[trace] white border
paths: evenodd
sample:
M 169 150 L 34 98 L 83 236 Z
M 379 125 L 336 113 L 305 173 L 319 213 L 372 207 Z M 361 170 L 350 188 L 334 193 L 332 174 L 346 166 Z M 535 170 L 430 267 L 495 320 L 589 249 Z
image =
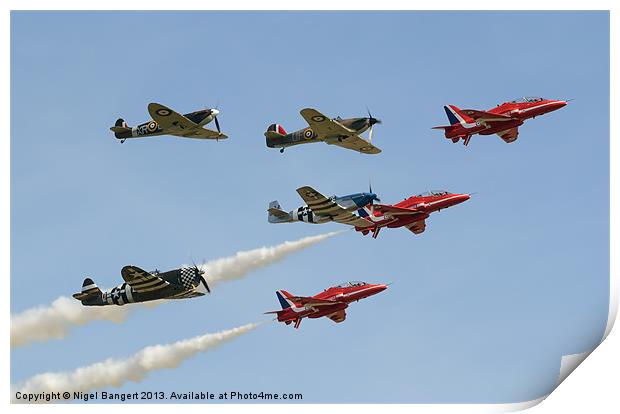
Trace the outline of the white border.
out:
M 5 12 L 2 17 L 2 56 L 10 56 L 10 10 L 49 10 L 52 4 L 55 10 L 132 10 L 136 9 L 165 10 L 200 10 L 206 7 L 213 10 L 280 10 L 340 10 L 345 9 L 376 10 L 379 6 L 383 10 L 554 10 L 558 5 L 567 10 L 611 10 L 611 119 L 617 112 L 617 52 L 618 2 L 607 0 L 574 1 L 524 0 L 505 2 L 481 0 L 458 1 L 454 0 L 409 2 L 405 1 L 385 0 L 378 2 L 366 0 L 320 0 L 308 1 L 264 0 L 258 3 L 241 0 L 230 0 L 223 2 L 203 2 L 195 0 L 177 0 L 173 3 L 160 1 L 117 0 L 81 2 L 73 0 L 60 0 L 52 3 L 40 0 L 20 1 L 6 0 L 1 4 Z M 619 366 L 618 359 L 619 340 L 617 333 L 610 337 L 580 369 L 581 374 L 569 376 L 562 384 L 565 375 L 558 378 L 561 385 L 544 404 L 538 406 L 533 410 L 547 413 L 558 412 L 567 413 L 588 411 L 593 412 L 618 412 L 620 401 L 615 385 Z M 326 412 L 346 410 L 355 410 L 361 414 L 373 412 L 380 406 L 372 405 L 178 405 L 173 406 L 163 405 L 88 405 L 88 411 L 101 412 L 115 410 L 147 410 L 155 412 L 166 412 L 171 409 L 202 413 L 206 410 L 221 412 L 235 412 L 243 408 L 260 413 L 287 412 L 292 409 L 300 413 L 321 411 Z M 1 154 L 2 162 L 0 171 L 3 201 L 0 205 L 2 212 L 2 248 L 0 253 L 5 270 L 4 274 L 9 276 L 10 222 L 9 186 L 10 182 L 10 134 L 9 117 L 5 117 L 5 137 Z M 542 399 L 515 404 L 431 405 L 381 405 L 379 409 L 393 412 L 422 412 L 426 413 L 445 412 L 506 412 L 524 409 L 538 404 Z M 611 259 L 610 294 L 610 311 L 605 336 L 610 333 L 616 318 L 618 305 L 618 282 L 617 261 L 612 254 Z M 618 149 L 617 138 L 612 127 L 611 140 L 611 212 L 618 212 L 618 167 L 614 160 L 618 161 Z M 561 370 L 563 374 L 569 373 L 593 350 L 589 350 L 580 355 L 563 357 Z M 3 324 L 4 331 L 8 330 L 10 322 L 10 288 L 1 289 L 5 305 Z M 46 411 L 70 412 L 80 412 L 85 409 L 84 405 L 62 405 L 43 406 Z M 611 214 L 611 252 L 618 251 L 616 215 Z M 7 59 L 2 66 L 4 91 L 10 91 L 10 66 Z M 10 405 L 9 410 L 17 412 L 36 410 L 39 406 L 29 405 Z M 10 349 L 7 339 L 2 345 L 6 368 L 10 363 Z M 10 94 L 6 94 L 2 104 L 3 114 L 10 114 Z M 9 375 L 5 374 L 2 383 L 6 391 L 10 390 Z M 5 403 L 9 404 L 8 392 L 5 396 Z

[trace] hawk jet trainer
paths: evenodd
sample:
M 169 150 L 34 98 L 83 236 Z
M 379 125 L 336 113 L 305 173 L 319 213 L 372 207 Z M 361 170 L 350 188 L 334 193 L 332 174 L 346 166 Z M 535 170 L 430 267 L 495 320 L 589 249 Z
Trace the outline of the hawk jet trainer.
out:
M 432 213 L 461 203 L 470 199 L 471 194 L 453 194 L 446 191 L 430 191 L 406 199 L 393 205 L 375 204 L 359 209 L 358 214 L 364 218 L 366 224 L 362 225 L 356 224 L 356 230 L 365 235 L 372 231 L 372 237 L 376 238 L 382 228 L 386 227 L 391 228 L 404 227 L 416 234 L 420 234 L 425 231 L 426 225 L 425 220 Z
M 110 129 L 121 143 L 130 138 L 140 138 L 163 135 L 171 135 L 184 138 L 205 139 L 214 139 L 218 140 L 228 138 L 225 134 L 221 133 L 220 126 L 217 116 L 220 112 L 216 109 L 204 109 L 182 115 L 163 105 L 156 103 L 149 103 L 148 110 L 152 120 L 143 123 L 134 127 L 129 127 L 125 121 L 121 118 L 116 121 L 115 126 L 111 127 Z M 214 120 L 217 132 L 203 127 Z
M 346 314 L 345 310 L 350 303 L 363 299 L 381 292 L 387 288 L 387 284 L 369 284 L 365 282 L 354 281 L 356 282 L 347 282 L 337 286 L 331 287 L 314 296 L 308 297 L 295 296 L 283 290 L 276 291 L 276 294 L 282 308 L 281 310 L 266 312 L 266 314 L 276 314 L 278 322 L 283 322 L 287 325 L 294 323 L 294 328 L 299 328 L 302 318 L 317 318 L 325 316 L 337 323 L 343 322 L 346 318 Z
M 273 223 L 282 223 L 298 221 L 310 223 L 320 224 L 333 221 L 354 226 L 360 226 L 367 225 L 367 221 L 354 213 L 356 211 L 372 203 L 376 200 L 379 201 L 378 197 L 371 190 L 367 193 L 357 193 L 340 197 L 334 196 L 328 198 L 309 186 L 297 188 L 297 192 L 307 204 L 289 212 L 282 211 L 278 201 L 273 201 L 269 204 L 268 213 L 268 222 Z
M 557 110 L 567 105 L 568 101 L 558 100 L 549 100 L 537 97 L 528 97 L 501 104 L 487 111 L 483 111 L 468 109 L 462 110 L 453 105 L 443 106 L 451 125 L 433 127 L 433 129 L 443 129 L 446 137 L 456 144 L 461 138 L 466 147 L 469 143 L 473 134 L 487 135 L 496 134 L 507 143 L 515 142 L 519 134 L 518 127 L 523 124 L 525 120 Z
M 344 119 L 339 117 L 330 119 L 315 109 L 305 108 L 300 111 L 301 115 L 309 125 L 308 127 L 288 134 L 280 124 L 271 124 L 265 133 L 267 148 L 279 148 L 282 154 L 286 147 L 317 142 L 323 142 L 367 154 L 377 154 L 382 151 L 371 143 L 373 126 L 382 122 L 374 117 L 369 113 L 367 117 Z M 368 141 L 359 135 L 369 129 Z
M 108 291 L 102 292 L 92 279 L 86 278 L 83 283 L 81 292 L 73 294 L 73 297 L 86 306 L 123 305 L 129 303 L 143 302 L 161 299 L 181 299 L 201 296 L 211 292 L 204 277 L 204 272 L 195 265 L 191 267 L 185 267 L 164 272 L 155 271 L 147 272 L 135 266 L 128 265 L 122 268 L 121 273 L 124 283 Z

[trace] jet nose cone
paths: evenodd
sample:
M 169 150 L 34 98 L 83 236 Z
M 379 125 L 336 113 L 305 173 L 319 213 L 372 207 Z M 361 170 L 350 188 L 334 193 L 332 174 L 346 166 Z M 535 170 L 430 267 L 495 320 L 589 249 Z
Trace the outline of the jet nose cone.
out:
M 387 289 L 388 287 L 388 285 L 386 284 L 379 284 L 375 285 L 375 293 L 379 293 Z

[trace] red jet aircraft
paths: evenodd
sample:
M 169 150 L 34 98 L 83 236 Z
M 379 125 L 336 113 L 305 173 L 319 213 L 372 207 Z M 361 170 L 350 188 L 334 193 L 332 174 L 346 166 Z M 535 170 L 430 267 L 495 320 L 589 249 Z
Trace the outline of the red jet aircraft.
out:
M 311 297 L 307 297 L 295 296 L 283 290 L 276 291 L 276 294 L 283 310 L 266 312 L 266 314 L 277 314 L 277 320 L 288 325 L 294 322 L 294 327 L 299 328 L 302 319 L 307 317 L 310 318 L 317 318 L 326 316 L 338 324 L 346 319 L 346 314 L 345 310 L 351 302 L 360 300 L 383 291 L 387 288 L 387 284 L 369 284 L 365 282 L 356 281 L 352 282 L 347 282 L 337 286 L 331 287 L 316 295 Z
M 362 227 L 356 225 L 356 230 L 361 232 L 365 235 L 372 231 L 372 237 L 376 238 L 383 227 L 394 228 L 401 227 L 405 227 L 415 234 L 423 233 L 426 227 L 425 220 L 433 212 L 456 205 L 468 200 L 471 196 L 468 194 L 453 194 L 446 191 L 431 191 L 410 197 L 394 205 L 372 204 L 363 208 L 358 210 L 359 215 L 365 218 L 368 222 L 368 226 Z
M 527 97 L 525 98 L 504 103 L 487 111 L 483 111 L 467 109 L 462 110 L 453 105 L 443 106 L 451 125 L 433 127 L 433 129 L 443 129 L 446 137 L 456 143 L 462 138 L 466 147 L 474 134 L 486 135 L 497 134 L 507 143 L 515 141 L 518 136 L 518 128 L 527 119 L 560 109 L 566 105 L 568 101 L 556 100 L 548 100 L 537 97 Z

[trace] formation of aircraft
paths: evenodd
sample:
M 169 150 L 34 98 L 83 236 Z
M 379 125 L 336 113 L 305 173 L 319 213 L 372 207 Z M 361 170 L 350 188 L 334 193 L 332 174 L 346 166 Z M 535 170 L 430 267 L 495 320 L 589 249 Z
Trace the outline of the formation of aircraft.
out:
M 471 137 L 476 134 L 485 135 L 496 134 L 507 143 L 515 142 L 519 134 L 518 127 L 523 124 L 525 120 L 557 110 L 567 105 L 568 101 L 558 100 L 549 100 L 538 97 L 527 97 L 504 103 L 486 111 L 468 109 L 462 110 L 453 105 L 443 106 L 451 125 L 433 127 L 433 129 L 443 129 L 446 137 L 456 143 L 462 139 L 465 146 L 469 144 Z
M 114 125 L 110 129 L 121 143 L 130 138 L 140 138 L 163 135 L 171 135 L 184 138 L 203 139 L 214 139 L 218 140 L 228 138 L 225 134 L 221 133 L 220 126 L 217 116 L 220 112 L 216 109 L 203 109 L 182 115 L 163 105 L 156 103 L 150 103 L 148 106 L 148 111 L 152 119 L 151 120 L 133 127 L 129 127 L 123 118 L 119 118 Z M 217 132 L 203 127 L 213 121 L 215 122 Z
M 471 194 L 455 194 L 444 191 L 431 191 L 413 196 L 393 205 L 381 204 L 377 204 L 366 206 L 359 211 L 359 214 L 364 217 L 366 221 L 365 225 L 356 225 L 356 230 L 366 235 L 372 231 L 372 237 L 376 238 L 382 228 L 395 228 L 404 227 L 417 235 L 425 231 L 426 225 L 425 221 L 431 213 L 459 204 L 470 199 Z
M 292 146 L 317 142 L 323 142 L 367 154 L 377 154 L 382 151 L 371 143 L 373 126 L 382 122 L 374 117 L 369 112 L 367 117 L 344 119 L 339 117 L 331 119 L 311 107 L 300 110 L 301 115 L 308 124 L 308 127 L 288 134 L 280 124 L 271 124 L 265 133 L 267 148 L 279 148 L 282 154 L 285 148 Z M 369 129 L 368 141 L 359 135 Z
M 273 223 L 282 223 L 298 221 L 317 224 L 333 221 L 354 226 L 360 226 L 366 223 L 364 219 L 355 214 L 357 210 L 379 200 L 376 194 L 372 193 L 372 189 L 367 193 L 357 193 L 339 197 L 338 196 L 326 197 L 310 186 L 304 186 L 297 189 L 298 194 L 307 204 L 289 212 L 283 211 L 278 201 L 273 201 L 269 204 L 268 213 L 268 222 Z
M 179 268 L 164 272 L 154 271 L 150 273 L 135 266 L 129 265 L 122 268 L 121 273 L 124 283 L 108 291 L 102 292 L 92 279 L 86 278 L 83 283 L 81 292 L 76 293 L 72 296 L 86 306 L 123 305 L 129 303 L 143 302 L 161 299 L 181 299 L 201 296 L 211 292 L 204 277 L 205 272 L 196 266 Z
M 276 291 L 276 294 L 282 308 L 281 310 L 269 311 L 264 314 L 276 314 L 278 322 L 282 322 L 287 325 L 294 323 L 294 328 L 299 328 L 303 318 L 309 318 L 314 319 L 322 317 L 327 317 L 337 323 L 343 322 L 346 318 L 346 309 L 350 303 L 363 299 L 381 292 L 387 288 L 387 284 L 371 284 L 359 281 L 348 282 L 335 286 L 331 287 L 316 295 L 308 297 L 299 296 L 295 296 L 283 290 Z

